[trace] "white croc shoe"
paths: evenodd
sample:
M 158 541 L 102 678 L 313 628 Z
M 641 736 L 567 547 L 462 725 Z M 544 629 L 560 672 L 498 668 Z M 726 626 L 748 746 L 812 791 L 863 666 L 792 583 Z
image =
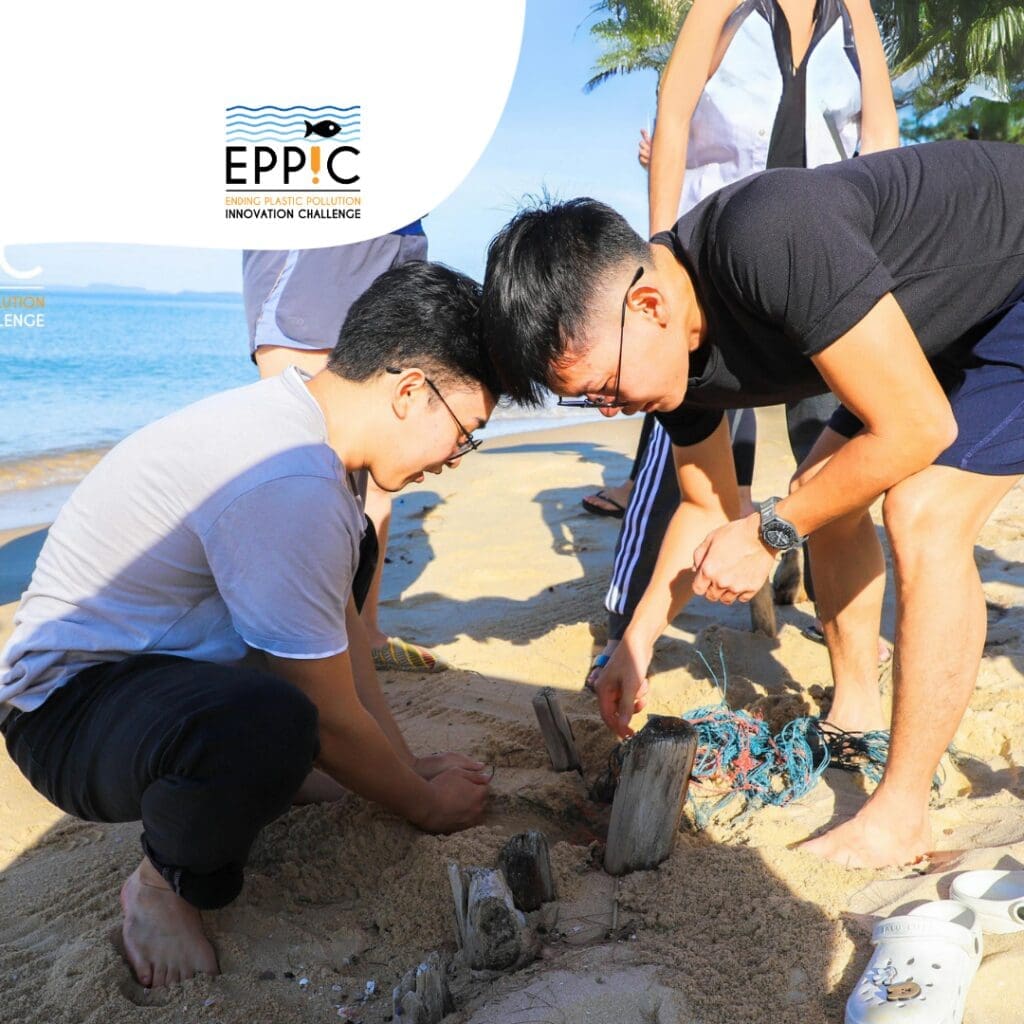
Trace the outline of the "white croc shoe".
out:
M 955 878 L 951 886 L 950 897 L 971 908 L 978 917 L 983 932 L 991 934 L 1003 934 L 1024 930 L 1024 870 L 977 870 L 962 873 Z
M 878 923 L 872 932 L 873 955 L 847 1001 L 845 1021 L 850 1024 L 962 1024 L 969 987 L 982 957 L 982 934 L 974 912 L 960 902 L 945 900 L 924 904 L 905 916 L 892 917 Z

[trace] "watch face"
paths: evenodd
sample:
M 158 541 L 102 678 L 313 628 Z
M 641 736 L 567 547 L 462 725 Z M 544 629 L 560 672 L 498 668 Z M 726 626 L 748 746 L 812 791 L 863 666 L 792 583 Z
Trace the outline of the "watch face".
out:
M 767 524 L 763 531 L 763 538 L 772 548 L 783 549 L 796 545 L 799 539 L 792 527 L 777 520 Z

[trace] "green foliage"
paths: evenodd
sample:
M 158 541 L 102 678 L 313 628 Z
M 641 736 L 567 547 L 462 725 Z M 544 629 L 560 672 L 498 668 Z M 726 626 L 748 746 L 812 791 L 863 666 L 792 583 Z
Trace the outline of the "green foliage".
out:
M 887 53 L 894 76 L 916 69 L 921 79 L 910 97 L 916 111 L 921 114 L 951 103 L 973 82 L 984 80 L 1008 100 L 1014 86 L 1024 82 L 1024 3 L 1012 3 L 1005 0 L 876 0 L 875 7 Z
M 909 98 L 919 116 L 954 102 L 970 83 L 983 79 L 1007 99 L 1024 80 L 1024 2 L 1015 3 L 1004 0 L 874 0 L 874 7 L 893 74 L 899 75 L 914 68 L 920 77 Z M 653 70 L 660 75 L 670 55 L 678 31 L 692 4 L 692 0 L 597 0 L 590 12 L 590 34 L 600 47 L 592 78 L 584 85 L 587 92 L 613 76 L 641 70 Z M 1010 122 L 1015 114 L 1007 107 L 1005 115 Z M 988 111 L 985 116 L 998 118 L 998 112 Z
M 911 126 L 903 125 L 902 132 L 906 137 L 916 142 L 955 138 L 976 137 L 986 140 L 1024 143 L 1024 84 L 1011 90 L 1011 98 L 1007 103 L 976 97 L 967 104 L 953 107 L 937 120 L 918 121 Z
M 595 74 L 583 87 L 589 92 L 613 76 L 644 70 L 654 70 L 659 75 L 667 62 L 680 27 L 692 4 L 692 0 L 601 0 L 591 8 L 590 17 L 599 19 L 590 26 L 590 34 L 599 46 L 600 52 L 593 69 Z

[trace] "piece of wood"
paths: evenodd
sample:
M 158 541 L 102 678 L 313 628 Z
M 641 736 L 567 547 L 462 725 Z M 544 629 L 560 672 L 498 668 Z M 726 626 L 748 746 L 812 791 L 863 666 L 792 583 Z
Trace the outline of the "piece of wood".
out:
M 604 862 L 605 870 L 614 875 L 653 868 L 667 858 L 675 841 L 698 742 L 696 732 L 689 723 L 678 717 L 652 716 L 642 730 L 628 741 L 613 805 Z
M 457 940 L 460 949 L 464 947 L 465 925 L 465 915 L 467 896 L 463 872 L 459 865 L 453 862 L 448 863 L 448 875 L 454 903 Z
M 504 846 L 499 856 L 499 864 L 511 891 L 515 905 L 520 911 L 531 912 L 539 909 L 542 904 L 554 901 L 557 897 L 551 866 L 549 847 L 546 837 L 541 831 L 531 830 L 512 837 Z
M 438 952 L 434 952 L 415 968 L 408 970 L 400 982 L 393 990 L 393 1019 L 404 1024 L 439 1024 L 446 1014 L 455 1008 L 448 988 L 445 964 Z
M 544 687 L 534 697 L 532 703 L 545 743 L 554 770 L 560 772 L 572 770 L 580 770 L 580 760 L 571 726 L 564 713 L 555 690 L 550 687 Z
M 449 867 L 449 876 L 456 901 L 456 921 L 461 923 L 460 946 L 467 963 L 474 970 L 505 970 L 517 964 L 530 946 L 525 916 L 516 909 L 511 892 L 501 872 L 493 869 L 475 868 L 462 869 L 457 884 Z
M 774 639 L 778 631 L 773 590 L 770 582 L 765 582 L 749 603 L 749 610 L 752 632 Z

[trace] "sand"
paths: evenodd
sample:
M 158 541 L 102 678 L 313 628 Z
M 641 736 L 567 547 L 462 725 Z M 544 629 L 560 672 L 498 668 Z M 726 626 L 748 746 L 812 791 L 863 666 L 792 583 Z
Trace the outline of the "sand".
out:
M 578 500 L 601 482 L 616 482 L 626 473 L 639 423 L 614 421 L 495 440 L 458 469 L 403 495 L 396 504 L 382 614 L 393 630 L 433 645 L 457 668 L 440 675 L 390 674 L 383 686 L 415 750 L 460 749 L 486 758 L 496 768 L 492 802 L 484 825 L 451 838 L 427 836 L 352 796 L 335 805 L 298 807 L 266 829 L 255 846 L 244 892 L 232 907 L 205 916 L 224 974 L 147 994 L 134 983 L 108 936 L 118 923 L 117 889 L 138 858 L 138 824 L 98 825 L 72 821 L 47 804 L 0 753 L 0 1022 L 297 1022 L 390 1019 L 392 985 L 430 951 L 455 952 L 447 863 L 492 866 L 504 838 L 527 827 L 543 828 L 551 842 L 561 908 L 538 961 L 516 973 L 495 978 L 452 977 L 458 1008 L 447 1024 L 661 1024 L 841 1021 L 844 1001 L 867 960 L 872 917 L 945 894 L 952 874 L 965 867 L 1024 866 L 1024 601 L 1024 489 L 1011 492 L 984 530 L 977 550 L 990 610 L 990 633 L 976 693 L 955 741 L 964 758 L 950 766 L 932 814 L 936 837 L 949 858 L 927 873 L 844 871 L 788 847 L 864 800 L 864 780 L 833 771 L 799 804 L 737 818 L 731 811 L 701 834 L 687 824 L 671 857 L 660 869 L 613 880 L 594 865 L 609 815 L 587 792 L 615 744 L 580 685 L 604 619 L 602 605 L 618 523 L 584 514 Z M 732 706 L 758 706 L 777 719 L 821 708 L 829 678 L 825 650 L 800 635 L 812 613 L 806 604 L 780 610 L 781 634 L 773 641 L 749 633 L 746 610 L 696 601 L 656 646 L 650 713 L 678 713 L 716 698 L 697 651 L 725 651 Z M 973 1024 L 1019 1022 L 1024 985 L 1024 934 L 993 938 L 971 992 L 966 1019 Z M 580 744 L 586 776 L 551 773 L 534 723 L 530 698 L 546 684 L 557 687 Z M 0 637 L 5 637 L 40 535 L 32 529 L 0 534 Z M 779 493 L 791 468 L 779 414 L 763 416 L 756 493 Z

